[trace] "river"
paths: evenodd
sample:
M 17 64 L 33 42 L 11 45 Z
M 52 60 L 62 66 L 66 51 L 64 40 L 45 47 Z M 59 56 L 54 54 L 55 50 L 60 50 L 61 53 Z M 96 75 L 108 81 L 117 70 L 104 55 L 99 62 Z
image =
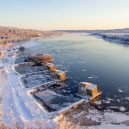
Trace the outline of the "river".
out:
M 127 45 L 111 42 L 106 41 L 100 38 L 84 33 L 71 33 L 69 34 L 65 34 L 61 36 L 51 38 L 38 41 L 36 40 L 32 40 L 26 43 L 27 46 L 31 47 L 27 48 L 29 52 L 40 53 L 48 53 L 52 54 L 54 58 L 54 62 L 56 65 L 56 67 L 67 72 L 69 79 L 66 83 L 70 85 L 69 86 L 67 90 L 69 90 L 69 94 L 73 94 L 77 92 L 78 90 L 79 82 L 85 81 L 97 84 L 99 88 L 103 93 L 102 94 L 102 102 L 105 108 L 109 107 L 116 108 L 117 111 L 116 105 L 118 107 L 125 107 L 127 112 L 128 110 L 129 112 L 129 46 Z

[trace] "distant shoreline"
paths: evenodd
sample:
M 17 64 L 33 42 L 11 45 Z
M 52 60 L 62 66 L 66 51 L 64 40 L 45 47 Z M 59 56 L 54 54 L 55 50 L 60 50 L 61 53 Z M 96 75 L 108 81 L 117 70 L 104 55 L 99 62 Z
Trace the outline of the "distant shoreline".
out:
M 117 36 L 117 33 L 114 37 L 112 34 L 105 34 L 107 33 L 103 34 L 93 34 L 95 33 L 91 34 L 92 35 L 102 39 L 106 41 L 118 43 L 129 45 L 129 38 L 128 37 L 124 37 L 124 36 L 119 37 L 119 33 Z

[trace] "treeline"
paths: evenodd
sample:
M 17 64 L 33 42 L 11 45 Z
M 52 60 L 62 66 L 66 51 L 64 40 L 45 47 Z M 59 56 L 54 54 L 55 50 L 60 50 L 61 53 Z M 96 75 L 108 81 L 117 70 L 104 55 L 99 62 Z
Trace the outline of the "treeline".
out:
M 3 44 L 16 42 L 21 41 L 28 40 L 32 38 L 39 37 L 43 37 L 43 38 L 55 35 L 57 35 L 61 34 L 61 32 L 49 31 L 42 31 L 30 29 L 21 29 L 13 27 L 6 27 L 0 26 L 0 44 Z

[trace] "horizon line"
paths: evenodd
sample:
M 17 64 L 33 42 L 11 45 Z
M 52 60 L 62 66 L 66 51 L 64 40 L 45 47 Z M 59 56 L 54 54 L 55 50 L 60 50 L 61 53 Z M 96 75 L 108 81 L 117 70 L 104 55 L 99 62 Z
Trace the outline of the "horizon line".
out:
M 45 30 L 36 28 L 22 27 L 12 26 L 0 25 L 0 27 L 6 27 L 11 28 L 22 29 L 31 30 L 44 31 L 94 31 L 99 30 L 97 31 L 102 30 L 114 30 L 125 29 L 129 29 L 129 27 L 113 28 L 105 29 L 62 29 L 64 28 L 60 29 L 43 29 Z

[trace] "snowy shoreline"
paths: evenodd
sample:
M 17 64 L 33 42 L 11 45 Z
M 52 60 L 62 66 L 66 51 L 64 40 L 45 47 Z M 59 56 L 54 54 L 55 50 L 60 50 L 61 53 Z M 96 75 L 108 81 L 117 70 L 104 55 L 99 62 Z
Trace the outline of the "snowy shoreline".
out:
M 5 60 L 3 63 L 1 62 L 3 64 L 4 72 L 5 70 L 5 75 L 1 73 L 4 79 L 4 75 L 7 78 L 3 85 L 1 84 L 2 87 L 5 95 L 3 96 L 3 100 L 1 104 L 3 108 L 2 113 L 2 120 L 8 128 L 15 128 L 17 125 L 23 128 L 28 127 L 26 128 L 31 128 L 35 126 L 36 126 L 36 122 L 40 123 L 39 127 L 35 127 L 38 129 L 42 125 L 42 121 L 45 125 L 45 123 L 49 123 L 49 121 L 51 121 L 47 113 L 43 113 L 43 112 L 27 94 L 26 90 L 22 88 L 21 84 L 19 80 L 19 74 L 15 73 L 13 66 L 14 66 L 15 56 L 16 51 L 19 45 L 19 43 L 17 47 L 17 45 L 9 49 L 11 50 L 9 52 L 6 48 L 6 51 L 5 49 L 6 55 L 4 59 Z M 11 56 L 9 56 L 11 52 L 12 53 L 14 54 Z M 45 126 L 47 127 L 46 128 L 51 125 L 49 124 Z M 2 97 L 2 93 L 1 91 L 1 95 Z M 11 107 L 8 105 L 12 105 Z M 42 120 L 41 118 L 42 116 Z
M 91 33 L 91 35 L 96 36 L 99 38 L 103 38 L 102 39 L 110 42 L 121 43 L 127 45 L 129 45 L 129 34 L 127 33 L 128 34 L 124 33 Z

